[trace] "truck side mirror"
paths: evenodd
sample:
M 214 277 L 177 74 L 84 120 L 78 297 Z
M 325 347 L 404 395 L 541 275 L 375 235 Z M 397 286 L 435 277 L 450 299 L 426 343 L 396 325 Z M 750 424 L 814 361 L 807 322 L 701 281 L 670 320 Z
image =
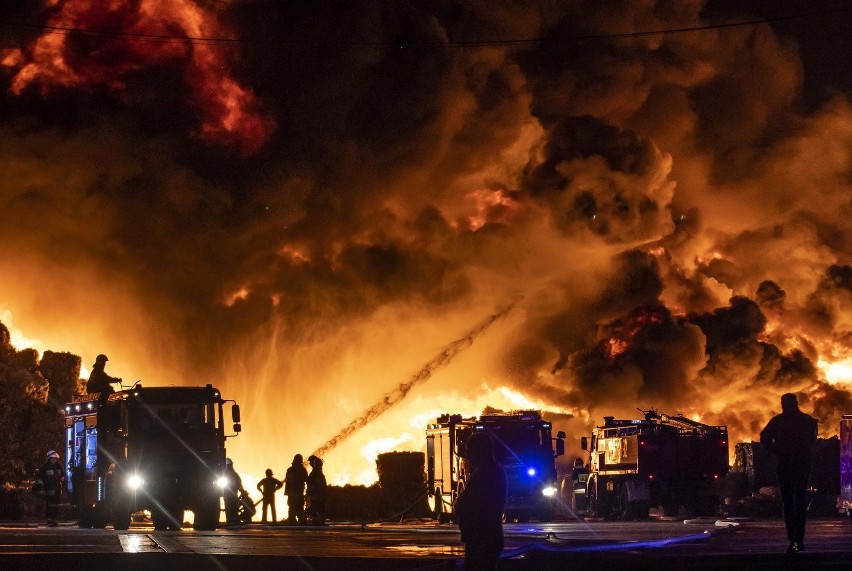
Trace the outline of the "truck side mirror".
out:
M 556 444 L 556 457 L 561 456 L 565 454 L 565 444 L 564 440 L 560 438 L 561 439 L 557 439 Z
M 233 428 L 234 432 L 237 433 L 241 432 L 241 424 L 239 423 L 234 423 Z
M 588 449 L 588 437 L 583 436 L 585 437 L 581 437 L 581 449 L 585 451 L 589 450 Z
M 233 404 L 232 407 L 232 418 L 234 423 L 240 423 L 241 420 L 240 415 L 240 409 L 238 404 Z
M 558 431 L 557 436 L 558 439 L 565 439 L 566 437 L 566 433 L 563 431 Z

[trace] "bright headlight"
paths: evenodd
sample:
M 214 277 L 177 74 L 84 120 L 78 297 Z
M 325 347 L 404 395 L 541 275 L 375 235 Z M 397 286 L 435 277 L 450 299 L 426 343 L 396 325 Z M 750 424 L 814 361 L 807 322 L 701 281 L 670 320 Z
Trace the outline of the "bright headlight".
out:
M 536 475 L 536 469 L 532 467 L 531 467 L 527 469 L 527 472 L 528 476 L 532 477 Z
M 138 474 L 133 474 L 128 478 L 127 483 L 128 487 L 134 490 L 138 489 L 144 485 L 144 479 Z
M 549 486 L 544 488 L 543 487 L 542 492 L 543 496 L 548 497 L 552 497 L 556 494 L 557 490 L 555 486 Z
M 216 481 L 216 485 L 223 489 L 227 486 L 229 482 L 228 478 L 224 476 L 220 476 Z

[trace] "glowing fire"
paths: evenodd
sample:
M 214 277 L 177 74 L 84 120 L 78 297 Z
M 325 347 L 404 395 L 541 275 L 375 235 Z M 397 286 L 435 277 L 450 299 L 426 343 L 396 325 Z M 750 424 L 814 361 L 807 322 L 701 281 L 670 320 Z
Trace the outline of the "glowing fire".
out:
M 239 299 L 243 301 L 249 298 L 250 290 L 246 287 L 242 287 L 227 295 L 224 301 L 225 305 L 229 307 L 233 306 Z
M 16 48 L 3 51 L 2 65 L 16 70 L 10 91 L 20 95 L 28 85 L 37 85 L 43 94 L 60 88 L 91 89 L 102 85 L 131 102 L 134 96 L 128 89 L 128 80 L 133 73 L 164 64 L 179 63 L 184 66 L 184 78 L 191 103 L 200 116 L 199 137 L 209 141 L 233 146 L 246 155 L 255 153 L 267 142 L 275 127 L 274 122 L 265 112 L 252 90 L 242 86 L 229 75 L 225 46 L 205 42 L 191 42 L 155 37 L 174 36 L 177 29 L 188 38 L 208 37 L 226 33 L 214 14 L 191 0 L 143 0 L 131 3 L 121 0 L 94 3 L 83 0 L 67 0 L 51 11 L 50 29 L 25 50 Z
M 852 358 L 847 358 L 846 360 L 831 362 L 821 359 L 816 364 L 822 372 L 825 378 L 829 383 L 836 384 L 852 384 Z
M 457 222 L 456 226 L 475 231 L 480 229 L 488 223 L 496 223 L 505 224 L 511 222 L 517 214 L 520 206 L 505 190 L 479 189 L 465 195 L 465 201 L 474 212 L 462 220 Z
M 625 352 L 629 348 L 634 337 L 638 333 L 646 326 L 661 323 L 663 318 L 659 311 L 648 308 L 641 308 L 634 313 L 632 320 L 625 324 L 617 324 L 613 327 L 612 335 L 602 346 L 603 351 L 607 359 L 610 363 L 614 362 L 617 357 Z

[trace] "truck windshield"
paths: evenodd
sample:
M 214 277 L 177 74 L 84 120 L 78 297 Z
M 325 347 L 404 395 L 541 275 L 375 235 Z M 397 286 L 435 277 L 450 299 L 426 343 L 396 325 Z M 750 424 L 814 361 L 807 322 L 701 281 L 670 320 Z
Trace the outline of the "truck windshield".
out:
M 135 429 L 143 431 L 152 430 L 161 430 L 172 433 L 196 433 L 210 430 L 215 428 L 216 424 L 215 414 L 208 414 L 207 407 L 201 404 L 162 404 L 144 405 L 135 410 L 131 417 L 131 423 Z M 214 411 L 216 407 L 211 407 Z
M 492 428 L 490 432 L 495 439 L 495 458 L 501 463 L 511 459 L 527 455 L 532 452 L 551 451 L 551 438 L 548 430 L 533 426 L 509 427 L 501 426 Z

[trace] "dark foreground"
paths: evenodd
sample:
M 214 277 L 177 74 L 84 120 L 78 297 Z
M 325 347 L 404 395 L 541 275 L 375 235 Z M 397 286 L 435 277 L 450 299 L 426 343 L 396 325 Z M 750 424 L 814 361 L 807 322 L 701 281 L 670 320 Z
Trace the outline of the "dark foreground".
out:
M 0 570 L 60 570 L 64 571 L 131 570 L 173 571 L 199 568 L 226 571 L 262 571 L 268 569 L 344 570 L 453 569 L 460 565 L 463 551 L 455 526 L 424 523 L 402 525 L 333 525 L 322 528 L 298 528 L 254 525 L 211 532 L 157 532 L 143 525 L 122 533 L 109 530 L 83 530 L 67 524 L 57 528 L 0 526 Z M 639 570 L 792 569 L 852 569 L 852 524 L 840 518 L 809 521 L 806 552 L 789 557 L 783 553 L 786 543 L 780 520 L 740 521 L 736 525 L 708 520 L 625 522 L 569 522 L 550 524 L 511 524 L 506 526 L 506 549 L 498 567 L 505 570 L 526 569 Z

